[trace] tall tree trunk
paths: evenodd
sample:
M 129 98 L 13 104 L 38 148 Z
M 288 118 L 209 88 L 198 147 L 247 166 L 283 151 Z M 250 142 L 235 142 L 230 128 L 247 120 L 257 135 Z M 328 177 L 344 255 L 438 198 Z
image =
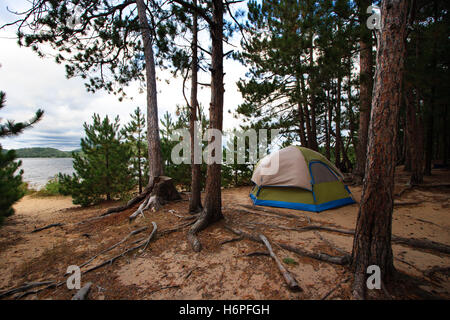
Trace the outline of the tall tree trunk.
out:
M 314 76 L 314 55 L 313 57 L 314 44 L 313 40 L 314 40 L 313 34 L 311 34 L 310 60 L 310 71 L 308 79 L 310 92 L 311 119 L 311 131 L 310 144 L 310 148 L 318 152 L 317 130 L 316 125 L 316 90 Z
M 301 103 L 298 103 L 299 122 L 299 132 L 301 144 L 303 147 L 307 147 L 307 141 L 305 133 L 304 122 L 305 124 L 305 119 L 302 106 Z
M 306 128 L 306 132 L 307 138 L 306 137 L 307 146 L 308 148 L 312 148 L 312 141 L 313 137 L 311 121 L 310 113 L 308 107 L 307 98 L 307 94 L 305 86 L 305 81 L 303 75 L 299 75 L 300 79 L 301 91 L 300 90 L 301 96 L 300 101 L 300 105 L 303 109 L 303 114 L 305 117 Z
M 357 143 L 355 136 L 355 116 L 353 111 L 352 100 L 352 88 L 351 79 L 352 81 L 351 75 L 352 77 L 351 68 L 351 59 L 349 59 L 348 64 L 349 62 L 348 79 L 348 90 L 347 94 L 348 100 L 348 105 L 349 127 L 349 141 L 344 151 L 344 157 L 346 166 L 348 171 L 350 171 L 353 167 L 351 162 L 348 157 L 347 152 L 349 148 L 350 142 L 353 146 L 355 150 L 356 149 Z
M 192 55 L 191 70 L 192 74 L 191 76 L 190 121 L 191 158 L 191 196 L 189 204 L 189 211 L 193 213 L 201 211 L 202 207 L 201 200 L 201 165 L 195 163 L 195 153 L 194 153 L 196 141 L 195 122 L 197 121 L 198 101 L 197 99 L 198 83 L 198 28 L 197 13 L 193 11 L 192 40 Z M 197 0 L 194 0 L 194 5 L 197 5 Z
M 391 243 L 395 160 L 395 146 L 397 135 L 398 116 L 400 105 L 402 73 L 404 65 L 407 6 L 407 0 L 384 0 L 381 4 L 381 30 L 378 34 L 379 40 L 376 62 L 376 70 L 368 139 L 368 152 L 362 193 L 353 244 L 352 263 L 355 273 L 355 278 L 353 286 L 353 293 L 356 298 L 364 298 L 366 283 L 367 266 L 376 265 L 381 269 L 381 278 L 384 283 L 392 278 L 394 273 L 393 258 Z
M 143 189 L 142 182 L 142 169 L 141 156 L 142 158 L 141 149 L 141 140 L 142 138 L 139 131 L 137 144 L 138 158 L 138 181 L 139 193 L 142 193 L 142 187 Z M 138 118 L 138 121 L 139 129 L 140 131 L 140 126 L 139 124 L 140 118 Z
M 436 85 L 433 81 L 431 88 L 431 95 L 429 105 L 426 115 L 427 119 L 426 124 L 426 139 L 425 162 L 425 175 L 431 175 L 432 164 L 433 154 L 433 147 L 434 139 L 433 141 L 434 127 L 434 121 Z M 433 74 L 435 74 L 437 57 L 436 55 L 437 43 L 435 38 L 433 43 L 432 56 L 432 70 Z M 434 0 L 434 20 L 437 21 L 438 15 L 437 1 Z
M 372 97 L 373 80 L 372 67 L 373 62 L 372 51 L 372 33 L 370 29 L 368 29 L 365 23 L 368 17 L 367 10 L 368 6 L 372 4 L 372 0 L 361 0 L 357 3 L 359 4 L 360 34 L 360 105 L 359 109 L 360 113 L 359 117 L 358 144 L 356 148 L 356 165 L 353 173 L 355 182 L 357 183 L 361 183 L 364 176 L 367 152 L 367 140 L 370 117 Z
M 327 159 L 331 159 L 331 142 L 332 122 L 332 105 L 330 97 L 330 90 L 327 90 L 327 105 L 328 111 L 327 109 L 328 119 L 326 134 L 326 153 Z
M 342 147 L 341 126 L 341 83 L 342 81 L 340 77 L 339 77 L 337 81 L 337 90 L 336 109 L 335 124 L 336 128 L 335 155 L 335 165 L 340 169 L 342 169 L 341 155 Z
M 410 185 L 419 184 L 423 182 L 423 126 L 420 115 L 420 101 L 418 91 L 416 88 L 415 94 L 412 86 L 408 86 L 405 91 L 406 117 L 406 128 L 407 132 L 405 132 L 408 137 L 408 144 L 407 148 L 410 159 L 410 172 L 411 170 Z
M 210 126 L 213 129 L 222 130 L 223 116 L 223 99 L 224 95 L 223 72 L 223 18 L 224 8 L 222 0 L 212 0 L 212 6 L 213 18 L 210 27 L 210 31 L 212 42 L 211 61 L 211 72 L 212 76 L 211 83 Z M 207 166 L 207 171 L 204 207 L 198 219 L 188 233 L 188 239 L 192 246 L 194 251 L 201 251 L 201 244 L 194 235 L 199 231 L 205 228 L 210 224 L 223 218 L 221 209 L 222 205 L 221 200 L 221 163 L 214 163 Z M 222 146 L 222 137 L 218 136 L 218 145 Z
M 147 130 L 148 150 L 149 172 L 149 183 L 152 184 L 155 178 L 164 174 L 161 149 L 159 131 L 159 125 L 157 101 L 156 76 L 154 58 L 154 54 L 152 46 L 152 40 L 150 28 L 147 18 L 146 11 L 146 6 L 143 0 L 136 0 L 139 20 L 144 48 L 147 93 Z

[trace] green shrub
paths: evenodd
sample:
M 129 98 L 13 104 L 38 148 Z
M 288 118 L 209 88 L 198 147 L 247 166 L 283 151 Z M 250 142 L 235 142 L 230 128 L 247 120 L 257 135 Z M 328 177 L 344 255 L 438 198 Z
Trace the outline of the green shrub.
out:
M 54 196 L 61 195 L 60 184 L 58 177 L 59 176 L 55 176 L 55 177 L 48 181 L 44 187 L 33 194 L 36 196 Z
M 287 257 L 283 259 L 283 262 L 287 264 L 294 265 L 298 265 L 298 261 L 297 263 L 293 258 Z

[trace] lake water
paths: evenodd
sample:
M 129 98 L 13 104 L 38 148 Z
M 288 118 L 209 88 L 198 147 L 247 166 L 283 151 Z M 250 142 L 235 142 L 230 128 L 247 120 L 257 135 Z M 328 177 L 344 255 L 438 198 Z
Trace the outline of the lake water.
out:
M 30 187 L 37 189 L 41 188 L 52 178 L 60 172 L 64 174 L 71 174 L 74 172 L 72 164 L 73 158 L 21 158 L 22 164 L 20 168 L 24 171 L 23 178 L 24 181 L 29 183 Z

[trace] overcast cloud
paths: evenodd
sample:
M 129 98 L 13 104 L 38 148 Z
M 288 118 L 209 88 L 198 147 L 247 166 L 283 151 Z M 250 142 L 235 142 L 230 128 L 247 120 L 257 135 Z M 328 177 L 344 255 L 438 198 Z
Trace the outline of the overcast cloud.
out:
M 76 78 L 66 80 L 64 66 L 56 64 L 52 58 L 40 58 L 28 48 L 19 47 L 14 36 L 14 29 L 0 30 L 0 90 L 6 92 L 7 98 L 7 105 L 0 112 L 0 119 L 12 119 L 16 121 L 25 121 L 32 117 L 37 107 L 46 110 L 43 120 L 17 137 L 2 139 L 0 142 L 5 149 L 12 149 L 30 147 L 51 147 L 66 151 L 79 148 L 80 139 L 83 135 L 83 122 L 91 122 L 92 113 L 98 113 L 102 117 L 107 115 L 113 118 L 118 114 L 123 125 L 130 120 L 129 115 L 138 106 L 146 110 L 145 93 L 139 93 L 138 84 L 133 84 L 128 88 L 127 93 L 133 100 L 126 99 L 120 103 L 116 96 L 101 92 L 93 94 L 86 92 L 82 79 Z M 238 123 L 227 110 L 234 111 L 242 101 L 241 94 L 237 91 L 236 83 L 240 78 L 244 77 L 246 69 L 236 61 L 226 60 L 224 64 L 225 72 L 225 89 L 224 126 L 225 130 L 235 127 Z M 182 82 L 180 78 L 174 80 L 168 71 L 157 70 L 159 79 L 158 84 L 158 101 L 160 118 L 167 111 L 174 114 L 177 105 L 183 105 L 185 101 L 182 94 Z M 6 7 L 19 10 L 27 1 L 10 0 L 2 1 L 0 5 L 0 25 L 11 21 L 15 17 L 7 12 Z M 199 89 L 199 101 L 205 108 L 206 113 L 210 102 L 210 95 L 209 88 Z M 205 74 L 200 76 L 200 82 L 209 82 L 209 75 Z M 170 79 L 170 83 L 165 82 Z

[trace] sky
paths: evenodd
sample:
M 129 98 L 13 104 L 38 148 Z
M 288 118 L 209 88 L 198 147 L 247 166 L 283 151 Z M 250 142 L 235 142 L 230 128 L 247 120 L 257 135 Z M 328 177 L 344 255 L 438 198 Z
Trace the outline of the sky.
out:
M 140 93 L 138 83 L 133 83 L 128 87 L 127 93 L 134 100 L 126 99 L 119 103 L 116 96 L 100 91 L 94 94 L 86 92 L 83 80 L 79 78 L 66 79 L 64 66 L 58 64 L 51 58 L 40 58 L 31 49 L 17 46 L 14 27 L 4 30 L 0 30 L 0 90 L 5 92 L 7 100 L 6 107 L 0 110 L 0 121 L 11 119 L 17 121 L 26 121 L 32 117 L 38 108 L 44 109 L 45 113 L 43 119 L 32 128 L 15 137 L 4 138 L 0 142 L 4 149 L 12 149 L 32 147 L 51 147 L 66 151 L 74 150 L 79 148 L 80 139 L 83 135 L 83 123 L 90 123 L 93 113 L 97 113 L 102 117 L 107 115 L 112 119 L 118 114 L 123 125 L 131 119 L 129 115 L 138 106 L 146 110 L 146 92 Z M 240 122 L 232 117 L 235 110 L 243 101 L 235 83 L 245 76 L 246 68 L 236 61 L 230 60 L 224 60 L 225 77 L 224 120 L 223 126 L 225 131 L 231 129 Z M 173 78 L 169 71 L 157 70 L 158 109 L 160 119 L 166 111 L 175 114 L 176 106 L 186 104 L 182 92 L 182 78 Z M 6 8 L 13 10 L 19 10 L 24 8 L 28 2 L 24 0 L 1 0 L 0 5 L 0 25 L 14 20 L 14 16 Z M 210 100 L 209 87 L 199 88 L 198 98 L 207 113 Z M 200 82 L 209 82 L 209 74 L 202 74 L 198 77 Z M 237 45 L 239 42 L 236 36 L 233 42 Z M 185 92 L 189 98 L 189 87 Z M 230 49 L 224 48 L 225 53 Z

